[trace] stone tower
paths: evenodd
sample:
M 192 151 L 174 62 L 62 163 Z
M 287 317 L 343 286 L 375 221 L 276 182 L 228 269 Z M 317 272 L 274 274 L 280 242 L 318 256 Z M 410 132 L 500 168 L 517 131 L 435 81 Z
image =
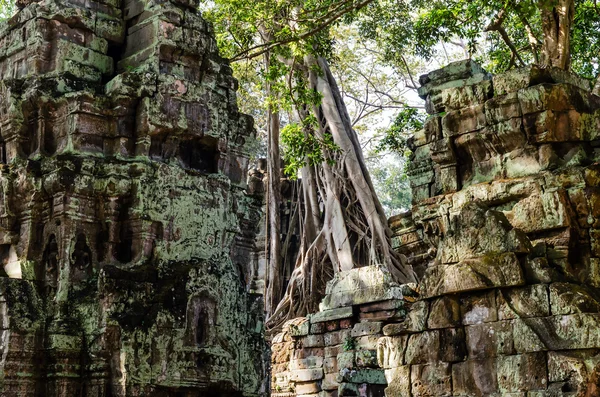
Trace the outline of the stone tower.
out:
M 3 264 L 0 285 L 0 395 L 10 396 L 258 396 L 264 388 L 262 306 L 260 299 L 246 292 L 247 261 L 259 206 L 244 193 L 248 157 L 245 143 L 253 137 L 252 119 L 237 112 L 234 80 L 229 66 L 218 54 L 210 26 L 197 14 L 197 0 L 45 0 L 38 2 L 20 1 L 18 13 L 0 27 L 0 254 Z

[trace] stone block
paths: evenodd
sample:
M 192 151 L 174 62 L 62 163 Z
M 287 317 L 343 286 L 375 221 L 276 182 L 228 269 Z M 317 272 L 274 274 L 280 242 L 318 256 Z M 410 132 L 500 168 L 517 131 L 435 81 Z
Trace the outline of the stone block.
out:
M 444 137 L 452 137 L 463 134 L 480 130 L 486 126 L 486 119 L 484 105 L 474 105 L 460 110 L 449 112 L 442 118 L 442 131 Z
M 429 146 L 430 155 L 433 162 L 440 165 L 455 165 L 457 161 L 452 142 L 451 138 L 444 138 L 431 142 Z
M 439 330 L 440 334 L 440 359 L 445 362 L 455 362 L 462 361 L 467 357 L 466 340 L 465 333 L 463 328 L 455 328 L 451 329 L 447 329 Z
M 426 322 L 429 315 L 429 301 L 423 300 L 412 304 L 403 322 L 388 324 L 383 327 L 383 335 L 390 336 L 424 331 L 426 327 Z
M 537 317 L 544 317 L 550 315 L 550 306 L 548 298 L 548 288 L 544 283 L 530 286 L 518 288 L 502 289 L 497 291 L 497 296 L 498 316 L 500 320 L 520 318 Z
M 573 108 L 573 104 L 569 97 L 569 91 L 564 85 L 542 84 L 527 88 L 518 91 L 518 100 L 521 106 L 523 114 L 527 114 L 536 113 L 548 110 L 555 111 L 565 111 Z
M 290 381 L 301 382 L 308 382 L 322 379 L 324 375 L 323 368 L 312 368 L 308 369 L 298 369 L 289 371 L 290 375 Z
M 291 359 L 305 359 L 312 356 L 320 357 L 324 357 L 324 347 L 301 347 L 296 345 L 291 353 Z
M 452 217 L 453 224 L 452 229 L 454 233 L 445 237 L 441 242 L 439 258 L 442 264 L 450 264 L 462 261 L 466 259 L 476 259 L 493 262 L 503 254 L 509 252 L 514 252 L 515 254 L 528 253 L 532 244 L 527 240 L 526 236 L 514 229 L 506 215 L 498 211 L 491 210 L 476 201 L 469 200 L 461 209 L 458 214 Z M 469 193 L 476 194 L 473 188 Z
M 332 320 L 334 321 L 329 321 L 325 322 L 325 326 L 326 332 L 331 332 L 339 330 L 340 326 L 340 322 L 336 320 Z
M 350 306 L 346 307 L 342 307 L 334 309 L 327 310 L 323 310 L 313 314 L 310 317 L 310 323 L 317 323 L 330 321 L 343 319 L 345 318 L 349 318 L 353 316 L 353 308 Z
M 524 129 L 530 141 L 538 144 L 576 141 L 580 141 L 586 136 L 581 113 L 575 110 L 571 110 L 560 112 L 547 110 L 539 113 L 531 114 L 524 116 L 523 121 Z
M 504 254 L 491 254 L 485 257 L 467 260 L 456 264 L 431 266 L 427 268 L 421 284 L 422 296 L 427 298 L 456 293 L 502 287 L 518 286 L 524 284 L 523 273 L 515 253 L 506 253 Z
M 362 322 L 354 325 L 353 329 L 351 331 L 350 335 L 353 337 L 357 337 L 367 335 L 373 335 L 381 333 L 382 328 L 383 324 L 382 322 Z
M 461 87 L 456 87 L 445 89 L 441 91 L 441 103 L 447 111 L 456 110 L 476 104 L 482 104 L 492 97 L 493 93 L 492 84 L 492 80 L 484 80 L 478 83 Z
M 309 395 L 320 392 L 321 391 L 320 382 L 303 382 L 297 381 L 299 382 L 296 382 L 294 387 L 294 391 L 296 395 L 301 396 Z
M 403 309 L 398 309 L 394 310 L 388 310 L 368 312 L 362 313 L 364 312 L 359 313 L 359 320 L 362 322 L 368 322 L 397 321 L 402 320 L 405 316 L 407 312 Z
M 467 325 L 494 322 L 498 320 L 496 301 L 496 291 L 489 291 L 489 292 L 470 294 L 467 296 L 461 298 L 461 310 L 462 324 Z
M 378 366 L 377 354 L 377 350 L 357 350 L 355 354 L 356 366 L 359 368 L 377 368 Z
M 541 353 L 534 353 L 497 357 L 497 376 L 499 388 L 501 392 L 517 392 L 522 391 L 545 390 L 548 384 L 547 371 L 546 354 Z
M 303 359 L 290 360 L 288 369 L 291 371 L 307 369 L 317 369 L 323 367 L 323 357 L 312 356 L 307 358 Z
M 310 334 L 322 334 L 326 332 L 326 327 L 324 322 L 317 322 L 319 323 L 314 323 L 310 324 Z
M 409 336 L 404 356 L 406 364 L 414 365 L 415 364 L 423 364 L 440 360 L 440 352 L 441 348 L 440 343 L 440 330 L 435 330 L 433 331 L 425 331 L 421 333 L 413 334 Z
M 330 346 L 325 347 L 324 350 L 324 356 L 325 358 L 332 357 L 338 357 L 336 356 L 342 352 L 343 352 L 343 348 L 341 344 L 340 345 Z
M 309 334 L 310 324 L 307 318 L 298 318 L 289 321 L 283 326 L 283 330 L 289 332 L 291 336 L 305 336 Z
M 337 361 L 338 369 L 340 370 L 347 369 L 351 369 L 356 367 L 355 355 L 354 351 L 346 351 L 339 353 L 337 356 Z
M 326 374 L 333 373 L 337 373 L 338 371 L 337 356 L 338 355 L 330 357 L 325 357 L 323 360 L 323 365 L 324 373 Z
M 290 359 L 293 349 L 294 351 L 294 346 L 293 342 L 284 342 L 286 343 L 274 344 L 271 345 L 271 362 L 276 363 L 287 363 Z
M 483 359 L 500 355 L 507 355 L 514 354 L 513 329 L 511 321 L 499 321 L 497 322 L 476 324 L 465 327 L 467 351 L 469 359 Z
M 301 345 L 305 348 L 318 347 L 316 348 L 323 347 L 324 347 L 324 338 L 322 334 L 316 334 L 314 335 L 308 335 L 304 337 L 303 336 L 300 340 Z
M 419 83 L 423 86 L 431 83 L 438 84 L 456 80 L 465 79 L 484 72 L 483 68 L 477 63 L 470 59 L 453 62 L 442 68 L 433 71 L 419 77 Z
M 557 350 L 590 349 L 600 348 L 600 334 L 598 331 L 600 324 L 600 314 L 574 314 L 570 315 L 554 316 L 539 318 L 528 318 L 513 320 L 513 330 L 516 352 L 527 352 L 547 350 Z
M 321 311 L 338 308 L 396 299 L 401 300 L 403 297 L 403 287 L 394 282 L 392 277 L 388 270 L 380 266 L 368 266 L 340 272 L 333 279 L 327 283 L 326 291 L 326 295 L 319 306 Z
M 585 286 L 569 283 L 553 283 L 549 285 L 549 293 L 551 310 L 553 315 L 564 315 L 582 313 L 596 313 L 600 312 L 600 302 L 589 288 Z
M 324 378 L 321 384 L 321 389 L 327 391 L 331 391 L 335 390 L 335 391 L 337 395 L 337 390 L 339 386 L 339 384 L 337 381 L 338 374 L 336 373 L 327 373 Z
M 424 131 L 427 143 L 431 143 L 437 140 L 442 139 L 442 131 L 441 116 L 431 116 L 425 121 L 423 131 Z
M 516 92 L 494 97 L 485 103 L 485 116 L 488 124 L 496 124 L 514 118 L 520 118 L 522 115 L 520 102 Z
M 593 369 L 600 363 L 600 355 L 597 350 L 575 350 L 571 351 L 548 352 L 548 379 L 550 383 L 559 382 L 565 382 L 570 390 L 579 391 L 585 386 Z
M 431 329 L 444 328 L 450 328 L 459 326 L 461 322 L 459 301 L 457 297 L 453 296 L 445 296 L 431 300 L 430 309 L 429 316 L 427 320 L 427 328 Z
M 409 336 L 396 336 L 394 337 L 381 337 L 378 342 L 377 351 L 377 355 L 378 365 L 382 368 L 387 369 L 399 367 L 404 365 L 404 354 Z
M 345 382 L 357 384 L 364 384 L 385 385 L 387 384 L 384 371 L 380 369 L 372 369 L 362 368 L 364 369 L 352 370 L 340 370 L 340 374 L 338 377 L 338 382 Z
M 437 396 L 452 396 L 452 387 L 451 368 L 449 363 L 434 363 L 436 364 L 416 365 L 411 366 L 411 388 L 412 396 L 416 397 Z
M 565 83 L 573 85 L 589 92 L 590 90 L 590 82 L 576 75 L 557 68 L 550 67 L 546 68 L 541 68 L 535 65 L 531 65 L 521 68 L 515 69 L 496 75 L 492 78 L 495 95 L 501 95 L 507 93 L 514 92 L 532 86 L 544 83 Z
M 522 118 L 514 118 L 508 120 L 499 122 L 495 124 L 488 126 L 483 132 L 490 141 L 498 153 L 505 153 L 509 154 L 514 151 L 521 150 L 516 153 L 521 153 L 526 154 L 530 152 L 535 154 L 535 150 L 531 149 L 529 152 L 523 151 L 527 144 L 527 138 L 523 126 Z M 536 172 L 537 168 L 536 166 L 527 174 L 532 174 Z M 514 174 L 514 171 L 509 169 L 506 171 Z M 523 175 L 527 175 L 525 172 Z
M 406 305 L 404 300 L 389 300 L 387 301 L 378 302 L 374 303 L 371 303 L 359 306 L 359 311 L 362 313 L 374 312 L 381 311 L 401 309 Z
M 447 166 L 439 167 L 438 180 L 441 190 L 441 194 L 453 193 L 459 190 L 458 168 L 454 165 L 449 165 Z
M 377 348 L 378 341 L 380 337 L 380 335 L 366 335 L 364 336 L 356 337 L 355 340 L 356 349 L 361 350 L 376 350 Z
M 481 360 L 474 360 L 470 359 L 464 362 L 456 363 L 452 364 L 452 370 L 453 392 L 456 395 L 463 395 L 481 397 L 495 395 L 498 391 L 498 386 L 496 360 L 495 357 Z
M 353 319 L 343 319 L 339 321 L 339 326 L 340 330 L 352 329 L 354 323 Z
M 410 366 L 401 366 L 385 370 L 385 375 L 387 382 L 388 386 L 385 390 L 385 396 L 409 396 L 411 391 Z
M 323 335 L 325 346 L 331 346 L 340 345 L 344 343 L 344 341 L 350 337 L 351 330 L 347 329 L 346 330 L 342 330 L 331 332 L 326 333 Z
M 526 279 L 528 283 L 548 283 L 561 280 L 563 276 L 553 267 L 548 262 L 547 258 L 543 257 L 539 257 L 536 258 L 526 260 L 523 267 Z

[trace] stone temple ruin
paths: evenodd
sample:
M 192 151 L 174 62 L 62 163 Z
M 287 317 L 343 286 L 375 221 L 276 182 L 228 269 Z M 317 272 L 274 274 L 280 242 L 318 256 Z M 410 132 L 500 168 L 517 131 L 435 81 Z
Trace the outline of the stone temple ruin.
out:
M 541 397 L 567 396 L 588 397 L 600 395 L 600 110 L 600 97 L 591 94 L 590 82 L 560 70 L 530 67 L 492 76 L 470 61 L 461 61 L 421 77 L 421 91 L 430 115 L 423 130 L 417 132 L 411 142 L 413 153 L 409 173 L 414 198 L 412 212 L 390 219 L 397 250 L 406 256 L 420 277 L 419 285 L 395 285 L 385 270 L 373 266 L 340 273 L 330 282 L 319 312 L 288 322 L 272 344 L 272 397 L 484 396 Z
M 44 0 L 40 2 L 21 0 L 18 13 L 0 27 L 0 253 L 3 264 L 0 280 L 0 395 L 5 396 L 254 396 L 264 394 L 267 363 L 262 321 L 263 311 L 260 296 L 247 293 L 247 268 L 261 203 L 245 193 L 248 156 L 245 142 L 254 135 L 251 117 L 238 113 L 232 69 L 219 57 L 211 28 L 198 14 L 195 0 Z
M 589 82 L 560 70 L 530 67 L 492 76 L 470 61 L 457 62 L 420 78 L 430 118 L 412 141 L 413 156 L 409 170 L 414 200 L 412 212 L 389 219 L 396 245 L 421 277 L 418 285 L 397 285 L 387 270 L 374 265 L 336 274 L 317 313 L 290 321 L 272 340 L 270 374 L 263 325 L 264 230 L 259 228 L 264 195 L 264 166 L 253 170 L 247 190 L 248 142 L 254 134 L 251 118 L 238 112 L 231 68 L 218 54 L 211 28 L 197 13 L 197 0 L 20 0 L 18 13 L 0 27 L 0 276 L 0 396 L 169 396 L 246 397 L 425 396 L 588 397 L 600 395 L 600 97 L 591 94 Z

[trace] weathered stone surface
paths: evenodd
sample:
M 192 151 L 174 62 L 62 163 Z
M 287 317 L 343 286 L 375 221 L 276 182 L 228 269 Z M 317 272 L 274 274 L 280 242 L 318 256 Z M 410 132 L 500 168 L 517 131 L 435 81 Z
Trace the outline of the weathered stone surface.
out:
M 477 324 L 498 321 L 498 316 L 496 302 L 496 291 L 491 291 L 487 292 L 475 294 L 470 294 L 462 298 L 461 303 L 462 324 L 467 325 Z
M 377 366 L 385 370 L 387 396 L 451 396 L 534 397 L 594 395 L 600 375 L 600 297 L 597 290 L 600 282 L 600 153 L 597 149 L 600 127 L 600 99 L 589 92 L 588 81 L 560 70 L 533 66 L 492 77 L 467 60 L 420 78 L 426 109 L 431 115 L 423 127 L 408 143 L 413 153 L 407 170 L 413 193 L 412 211 L 390 218 L 394 248 L 406 257 L 419 277 L 418 296 L 403 295 L 406 307 L 392 307 L 394 301 L 362 302 L 364 295 L 385 295 L 356 287 L 342 288 L 334 299 L 345 307 L 353 306 L 355 317 L 343 321 L 372 320 L 383 322 L 382 334 L 363 335 L 362 326 L 355 328 L 353 342 L 348 371 L 355 370 L 361 353 L 365 365 L 375 365 L 371 348 L 377 335 Z M 369 384 L 340 383 L 339 394 L 370 395 Z M 398 318 L 398 308 L 406 311 L 404 318 Z M 326 354 L 340 350 L 338 344 Z M 384 280 L 367 284 L 386 284 Z
M 600 357 L 597 350 L 582 350 L 578 351 L 570 351 L 548 352 L 548 378 L 549 382 L 564 382 L 570 390 L 577 391 L 584 391 L 590 375 L 597 366 L 600 361 Z
M 532 353 L 500 357 L 497 359 L 498 381 L 499 389 L 503 392 L 515 392 L 531 390 L 545 390 L 548 383 L 546 358 L 544 353 Z
M 385 390 L 386 396 L 403 396 L 410 395 L 411 389 L 410 366 L 401 366 L 385 370 L 385 375 L 388 386 Z
M 385 385 L 387 384 L 384 371 L 380 369 L 359 369 L 357 370 L 344 370 L 340 371 L 340 375 L 338 377 L 338 382 L 346 382 L 358 384 L 365 384 Z
M 390 336 L 424 331 L 426 326 L 426 322 L 429 316 L 429 302 L 424 300 L 423 301 L 419 301 L 412 304 L 403 322 L 388 324 L 383 327 L 383 335 Z
M 324 310 L 311 315 L 310 320 L 311 323 L 317 323 L 324 322 L 352 317 L 353 313 L 352 307 L 351 306 L 347 307 L 343 307 L 335 309 Z
M 444 137 L 451 137 L 479 130 L 486 126 L 486 119 L 483 105 L 476 105 L 474 106 L 455 111 L 449 112 L 442 118 L 442 130 Z
M 238 113 L 232 69 L 218 54 L 215 38 L 191 1 L 140 2 L 52 0 L 42 2 L 20 1 L 18 13 L 0 26 L 0 139 L 1 185 L 0 248 L 6 275 L 0 279 L 0 326 L 2 335 L 1 394 L 59 396 L 154 396 L 183 394 L 259 396 L 266 374 L 262 298 L 248 292 L 253 276 L 252 249 L 260 218 L 260 199 L 245 193 L 250 141 L 255 137 L 251 117 Z M 286 362 L 292 357 L 289 332 L 275 337 L 271 356 L 283 374 L 287 372 Z
M 397 336 L 393 337 L 383 337 L 378 340 L 377 353 L 378 365 L 382 368 L 387 369 L 399 367 L 404 364 L 404 355 L 408 338 L 408 336 Z
M 353 329 L 351 331 L 351 337 L 358 337 L 366 335 L 375 335 L 381 333 L 382 326 L 382 322 L 362 322 L 354 325 Z
M 465 327 L 467 351 L 469 359 L 484 359 L 490 357 L 495 357 L 499 355 L 509 355 L 515 353 L 513 338 L 513 329 L 511 321 L 497 321 L 499 322 L 477 324 Z
M 358 350 L 355 355 L 356 357 L 356 366 L 359 368 L 378 368 L 377 350 Z
M 536 317 L 544 317 L 550 315 L 550 303 L 548 299 L 548 289 L 546 285 L 542 284 L 518 288 L 506 289 L 498 290 L 497 296 L 498 316 L 500 320 L 519 318 Z
M 480 360 L 474 360 L 470 359 L 464 362 L 452 364 L 452 369 L 453 391 L 454 395 L 465 395 L 482 397 L 495 394 L 498 390 L 498 385 L 496 359 L 491 358 Z
M 590 92 L 590 82 L 586 80 L 557 68 L 542 68 L 534 65 L 512 70 L 496 76 L 492 77 L 495 95 L 500 95 L 505 93 L 514 92 L 524 88 L 542 83 L 568 83 L 579 87 Z
M 296 369 L 294 370 L 290 369 L 290 380 L 300 382 L 307 382 L 315 380 L 323 379 L 323 368 L 310 368 L 308 369 Z
M 473 291 L 498 287 L 518 286 L 524 284 L 523 274 L 516 256 L 512 253 L 494 254 L 476 259 L 471 259 L 455 264 L 433 266 L 427 269 L 422 284 L 422 293 L 424 297 L 432 297 L 460 292 Z
M 600 314 L 596 313 L 594 314 L 578 314 L 537 318 L 526 318 L 513 321 L 513 331 L 516 336 L 515 341 L 515 349 L 519 352 L 526 352 L 546 350 L 594 349 L 600 348 L 600 334 L 598 331 Z
M 451 368 L 449 363 L 435 363 L 437 364 L 417 365 L 411 366 L 411 389 L 412 395 L 416 397 L 435 396 L 452 396 Z
M 326 295 L 319 307 L 321 312 L 331 309 L 349 307 L 353 305 L 358 305 L 389 300 L 401 300 L 403 297 L 403 288 L 393 281 L 390 272 L 378 266 L 369 266 L 339 273 L 327 284 Z
M 569 283 L 553 283 L 549 285 L 549 296 L 552 314 L 555 315 L 563 315 L 581 313 L 596 313 L 600 312 L 600 301 L 598 300 L 597 293 L 588 287 Z
M 458 326 L 461 322 L 460 311 L 460 305 L 458 300 L 456 297 L 448 296 L 444 296 L 431 301 L 429 314 L 427 322 L 427 328 L 431 329 L 442 328 L 450 328 Z

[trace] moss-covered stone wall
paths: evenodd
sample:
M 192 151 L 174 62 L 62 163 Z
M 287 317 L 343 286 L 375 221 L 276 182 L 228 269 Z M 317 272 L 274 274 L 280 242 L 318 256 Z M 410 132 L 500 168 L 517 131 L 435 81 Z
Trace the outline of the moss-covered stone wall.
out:
M 328 285 L 337 302 L 347 302 L 346 310 L 321 327 L 319 319 L 331 314 L 331 296 L 326 297 L 319 313 L 289 323 L 275 340 L 272 359 L 274 396 L 398 396 L 504 396 L 508 397 L 597 396 L 600 389 L 600 252 L 598 243 L 600 190 L 600 97 L 591 94 L 590 82 L 560 70 L 528 67 L 493 76 L 471 61 L 461 61 L 422 76 L 420 93 L 430 115 L 423 130 L 416 132 L 410 143 L 413 154 L 408 171 L 413 192 L 412 212 L 390 218 L 396 249 L 406 257 L 421 278 L 417 286 L 394 286 L 365 275 L 339 289 L 338 278 Z M 373 291 L 401 291 L 394 299 Z M 379 286 L 366 293 L 365 285 Z
M 251 118 L 238 112 L 235 92 L 237 84 L 226 61 L 219 57 L 211 28 L 199 15 L 195 1 L 104 1 L 46 0 L 42 2 L 22 1 L 18 13 L 0 27 L 0 252 L 4 274 L 0 281 L 0 394 L 8 396 L 263 396 L 266 370 L 261 297 L 248 292 L 252 249 L 261 203 L 244 191 L 248 161 L 247 142 L 255 137 Z

